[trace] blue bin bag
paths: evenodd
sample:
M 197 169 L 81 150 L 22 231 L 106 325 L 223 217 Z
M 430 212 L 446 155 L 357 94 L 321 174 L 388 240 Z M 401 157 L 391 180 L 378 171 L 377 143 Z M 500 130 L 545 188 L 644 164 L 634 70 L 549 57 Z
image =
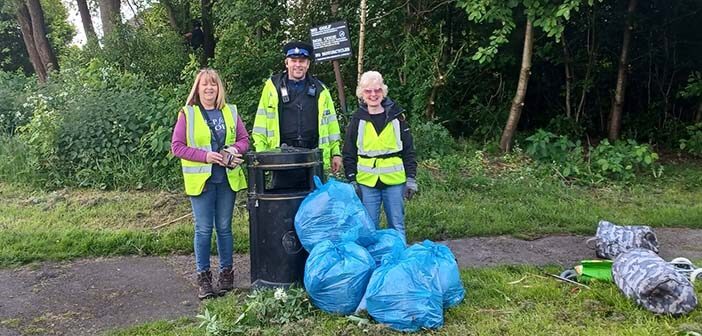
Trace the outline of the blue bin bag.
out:
M 296 214 L 294 223 L 297 234 L 306 251 L 311 252 L 315 245 L 320 242 L 328 239 L 335 243 L 346 241 L 354 241 L 363 246 L 373 243 L 372 236 L 375 231 L 375 226 L 362 203 L 356 194 L 352 185 L 331 179 L 323 185 L 316 175 L 314 181 L 317 188 L 306 197 L 301 204 Z
M 458 266 L 454 255 L 448 247 L 442 244 L 438 244 L 428 240 L 423 241 L 425 242 L 415 244 L 403 251 L 402 258 L 405 259 L 418 258 L 423 261 L 422 266 L 426 268 L 426 272 L 439 279 L 443 295 L 443 304 L 444 308 L 452 307 L 460 303 L 464 298 L 465 294 L 465 290 L 462 283 Z
M 373 243 L 365 247 L 375 260 L 376 266 L 380 266 L 383 257 L 393 252 L 393 250 L 398 250 L 397 253 L 405 250 L 406 246 L 403 237 L 397 230 L 393 229 L 376 230 L 373 236 Z
M 306 261 L 304 275 L 304 284 L 313 304 L 320 309 L 329 313 L 347 315 L 354 313 L 364 294 L 370 278 L 375 268 L 375 263 L 372 256 L 362 247 L 352 242 L 344 242 L 336 244 L 329 240 L 325 240 L 316 245 Z
M 384 258 L 380 267 L 374 271 L 367 288 L 365 297 L 367 310 L 370 316 L 378 322 L 384 324 L 397 331 L 412 332 L 422 329 L 438 329 L 444 324 L 442 301 L 442 294 L 438 282 L 423 272 L 425 268 L 419 258 L 403 259 L 390 255 Z

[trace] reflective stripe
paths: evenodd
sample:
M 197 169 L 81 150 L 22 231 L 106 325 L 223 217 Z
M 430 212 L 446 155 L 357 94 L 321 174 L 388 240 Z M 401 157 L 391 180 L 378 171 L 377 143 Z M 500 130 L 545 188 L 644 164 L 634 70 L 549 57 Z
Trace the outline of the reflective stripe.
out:
M 320 123 L 320 125 L 327 125 L 330 123 L 330 119 L 332 119 L 328 117 L 331 115 L 329 109 L 327 109 L 323 111 L 322 117 Z
M 211 163 L 207 165 L 199 166 L 183 166 L 181 171 L 185 174 L 194 174 L 207 173 L 211 173 L 212 167 Z
M 195 126 L 195 114 L 193 106 L 187 104 L 186 108 L 187 116 L 186 122 L 187 126 L 187 132 L 186 130 L 187 136 L 188 146 L 201 150 L 208 151 L 212 150 L 211 144 L 201 147 L 195 146 L 195 139 L 194 135 L 195 131 L 194 132 Z
M 365 134 L 365 127 L 367 122 L 364 120 L 359 120 L 359 123 L 357 133 L 357 145 L 358 151 L 356 152 L 360 155 L 367 155 L 365 150 L 363 146 Z
M 187 116 L 187 133 L 188 145 L 192 145 L 193 146 L 195 145 L 194 130 L 194 122 L 195 124 L 194 117 L 195 115 L 193 106 L 187 105 L 186 104 Z
M 369 157 L 375 157 L 383 155 L 392 154 L 400 152 L 402 150 L 391 149 L 393 150 L 382 150 L 366 151 L 362 152 L 360 150 L 357 154 L 362 155 Z
M 234 129 L 236 129 L 237 117 L 237 110 L 236 105 L 230 104 L 226 104 L 229 108 L 231 112 L 235 125 L 233 125 Z
M 264 109 L 260 108 L 258 109 L 257 110 L 257 115 L 264 116 L 268 119 L 274 119 L 276 118 L 276 114 L 273 112 L 268 112 Z
M 400 133 L 400 127 L 398 119 L 394 119 L 391 123 L 393 127 L 395 138 L 396 144 L 396 148 L 391 149 L 373 150 L 366 150 L 363 146 L 364 139 L 367 122 L 364 120 L 359 120 L 358 134 L 357 139 L 358 155 L 361 155 L 369 157 L 373 157 L 401 152 L 403 148 Z
M 268 130 L 267 128 L 263 127 L 254 127 L 253 129 L 253 133 L 259 133 L 264 134 L 268 137 L 273 137 L 275 133 L 273 130 Z
M 336 134 L 332 134 L 332 135 L 321 137 L 319 139 L 319 144 L 326 144 L 330 142 L 340 140 L 340 135 Z
M 364 166 L 358 163 L 357 168 L 359 172 L 362 172 L 377 175 L 404 171 L 404 167 L 402 164 L 386 167 L 376 167 L 376 168 Z
M 392 122 L 392 124 L 394 131 L 396 143 L 399 152 L 403 149 L 403 144 L 401 138 L 401 132 L 399 122 L 396 118 Z

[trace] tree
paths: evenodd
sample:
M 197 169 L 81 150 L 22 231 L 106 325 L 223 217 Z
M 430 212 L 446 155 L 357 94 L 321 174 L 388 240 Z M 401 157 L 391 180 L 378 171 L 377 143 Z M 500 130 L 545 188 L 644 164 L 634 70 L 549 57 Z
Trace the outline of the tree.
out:
M 41 82 L 46 82 L 47 78 L 47 67 L 42 61 L 39 55 L 34 39 L 34 34 L 32 28 L 31 17 L 27 6 L 23 3 L 18 3 L 16 11 L 17 11 L 16 15 L 21 31 L 26 50 L 38 79 Z
M 214 30 L 212 16 L 212 8 L 215 0 L 201 0 L 201 7 L 202 29 L 204 37 L 203 44 L 204 53 L 201 62 L 202 65 L 206 65 L 209 59 L 214 58 L 215 53 L 215 47 Z
M 637 0 L 629 0 L 627 11 L 626 23 L 623 34 L 623 39 L 619 61 L 614 99 L 609 118 L 609 124 L 608 137 L 610 141 L 619 140 L 621 125 L 621 116 L 624 103 L 626 88 L 627 76 L 629 65 L 629 48 L 631 37 L 633 15 L 636 9 L 637 4 Z
M 106 36 L 112 33 L 115 28 L 117 24 L 121 23 L 120 0 L 98 0 L 99 4 L 100 15 L 102 23 L 103 36 Z
M 34 40 L 40 58 L 48 71 L 58 70 L 59 69 L 57 58 L 47 37 L 46 21 L 44 18 L 44 12 L 41 3 L 37 0 L 26 0 L 26 4 L 29 11 Z
M 190 30 L 190 26 L 192 18 L 190 12 L 190 0 L 161 0 L 160 3 L 164 8 L 170 25 L 178 34 L 183 34 Z
M 531 73 L 531 69 L 533 49 L 533 26 L 531 19 L 527 18 L 525 27 L 524 42 L 518 85 L 510 109 L 508 119 L 502 133 L 500 140 L 500 147 L 502 151 L 507 152 L 511 150 L 512 139 L 516 130 L 524 104 L 524 100 L 527 90 L 528 83 Z
M 97 41 L 97 35 L 96 35 L 92 21 L 91 14 L 86 0 L 76 0 L 82 24 L 86 37 L 88 41 Z
M 29 0 L 23 1 L 19 0 L 15 2 L 16 8 L 16 16 L 21 30 L 24 43 L 31 62 L 40 82 L 45 82 L 49 72 L 59 69 L 57 58 L 47 36 L 46 22 L 44 18 L 44 12 L 39 0 Z
M 521 14 L 526 15 L 525 32 L 520 73 L 516 92 L 513 98 L 508 119 L 502 133 L 500 141 L 500 148 L 505 152 L 511 151 L 513 137 L 520 119 L 529 80 L 533 47 L 533 26 L 539 27 L 549 36 L 559 41 L 564 29 L 563 22 L 569 20 L 571 12 L 577 11 L 583 0 L 569 0 L 558 2 L 547 0 L 513 0 L 505 1 L 483 0 L 459 0 L 458 6 L 465 9 L 469 16 L 469 20 L 479 23 L 487 23 L 500 22 L 502 26 L 495 29 L 489 39 L 491 43 L 486 47 L 480 47 L 472 59 L 481 63 L 489 61 L 495 56 L 500 45 L 508 41 L 508 36 L 516 26 L 515 17 L 518 13 L 517 9 L 521 9 Z M 595 0 L 587 0 L 590 5 Z

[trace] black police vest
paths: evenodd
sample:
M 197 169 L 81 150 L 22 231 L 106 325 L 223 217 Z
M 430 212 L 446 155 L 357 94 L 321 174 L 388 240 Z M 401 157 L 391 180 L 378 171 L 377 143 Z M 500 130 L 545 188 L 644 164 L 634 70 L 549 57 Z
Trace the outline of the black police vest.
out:
M 279 97 L 279 111 L 281 142 L 290 146 L 306 148 L 317 148 L 319 139 L 318 110 L 318 105 L 317 101 L 319 96 L 320 87 L 313 82 L 317 82 L 308 75 L 303 89 L 298 91 L 285 85 L 286 78 L 287 74 L 284 73 L 280 78 L 276 86 Z M 287 99 L 283 96 L 282 87 L 286 87 L 288 95 Z

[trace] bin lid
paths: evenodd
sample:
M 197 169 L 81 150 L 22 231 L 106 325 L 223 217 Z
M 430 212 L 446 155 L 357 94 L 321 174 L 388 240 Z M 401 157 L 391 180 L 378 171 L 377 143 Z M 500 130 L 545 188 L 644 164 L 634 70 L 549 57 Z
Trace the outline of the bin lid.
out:
M 265 151 L 257 152 L 248 152 L 245 157 L 248 165 L 254 167 L 261 165 L 270 165 L 283 164 L 288 165 L 301 164 L 300 167 L 310 166 L 306 164 L 322 161 L 321 150 L 317 148 L 313 149 L 295 147 L 283 146 L 282 147 Z

